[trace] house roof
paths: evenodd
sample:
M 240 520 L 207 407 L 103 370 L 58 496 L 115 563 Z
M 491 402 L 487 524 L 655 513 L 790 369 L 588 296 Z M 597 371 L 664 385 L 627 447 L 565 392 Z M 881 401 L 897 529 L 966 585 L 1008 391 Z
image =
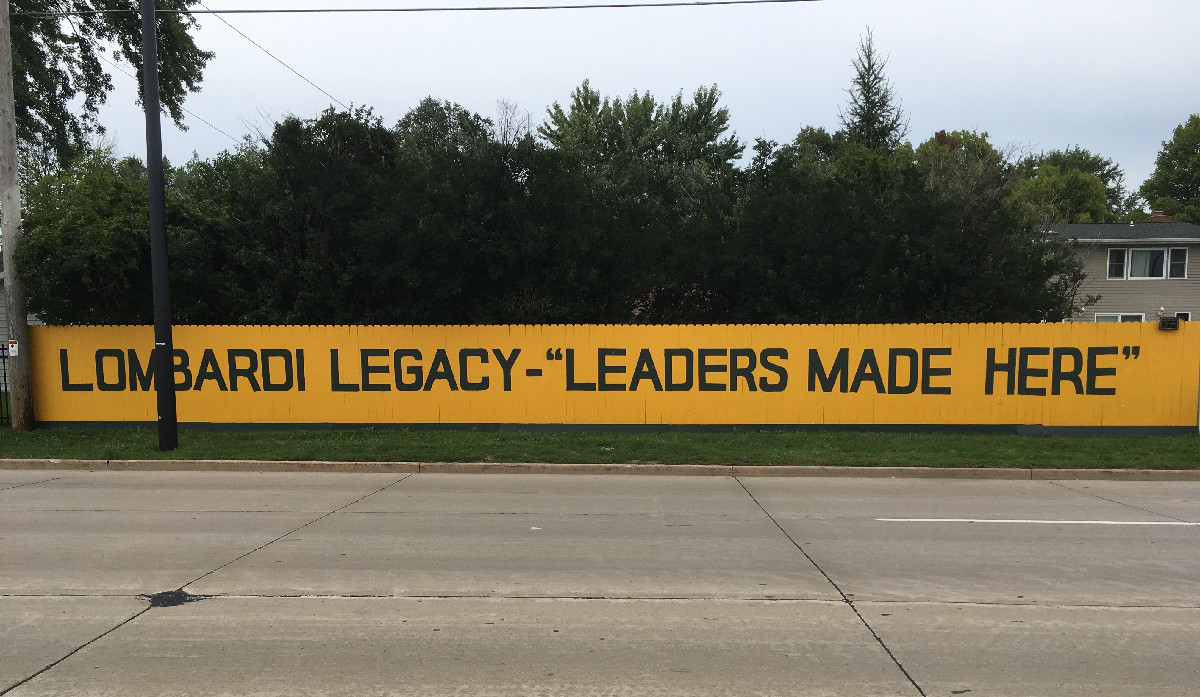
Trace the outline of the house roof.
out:
M 1091 223 L 1061 224 L 1049 226 L 1048 232 L 1059 234 L 1066 238 L 1084 241 L 1111 242 L 1201 242 L 1201 228 L 1197 224 L 1180 222 L 1169 222 L 1139 223 L 1115 223 L 1103 224 Z

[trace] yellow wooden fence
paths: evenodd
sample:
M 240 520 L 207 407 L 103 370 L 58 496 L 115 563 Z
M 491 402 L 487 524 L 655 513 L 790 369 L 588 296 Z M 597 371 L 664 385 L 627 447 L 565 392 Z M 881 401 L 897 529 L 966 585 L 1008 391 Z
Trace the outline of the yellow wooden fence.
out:
M 1155 323 L 1089 324 L 742 325 L 284 326 L 181 326 L 174 328 L 176 386 L 180 422 L 242 424 L 601 424 L 756 425 L 835 424 L 1114 426 L 1193 426 L 1198 420 L 1198 330 L 1195 322 L 1182 322 L 1179 331 L 1164 331 Z M 152 361 L 153 328 L 124 326 L 30 327 L 37 421 L 45 422 L 155 422 Z

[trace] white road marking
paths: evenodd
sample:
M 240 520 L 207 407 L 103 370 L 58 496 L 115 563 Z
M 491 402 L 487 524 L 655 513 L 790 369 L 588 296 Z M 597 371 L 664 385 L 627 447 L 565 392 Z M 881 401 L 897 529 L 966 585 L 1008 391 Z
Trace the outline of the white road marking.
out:
M 874 520 L 882 522 L 914 522 L 937 523 L 1002 523 L 1025 524 L 1070 524 L 1093 525 L 1131 525 L 1176 526 L 1199 526 L 1201 523 L 1166 521 L 1119 521 L 1097 520 L 1043 520 L 1021 519 L 971 519 L 949 518 L 878 518 Z

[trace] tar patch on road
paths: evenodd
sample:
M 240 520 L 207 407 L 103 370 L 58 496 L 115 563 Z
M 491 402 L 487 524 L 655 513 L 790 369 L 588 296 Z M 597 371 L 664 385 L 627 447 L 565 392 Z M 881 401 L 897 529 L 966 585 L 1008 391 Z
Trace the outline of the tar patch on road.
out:
M 170 590 L 152 594 L 140 596 L 150 601 L 150 607 L 173 607 L 202 600 L 211 596 L 208 596 L 191 594 L 185 591 L 181 589 Z

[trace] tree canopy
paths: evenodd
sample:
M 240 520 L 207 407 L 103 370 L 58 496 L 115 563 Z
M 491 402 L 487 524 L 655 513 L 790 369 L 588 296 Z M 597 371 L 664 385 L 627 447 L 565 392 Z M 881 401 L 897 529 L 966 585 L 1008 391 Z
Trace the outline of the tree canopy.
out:
M 1199 190 L 1201 186 L 1201 168 L 1199 164 L 1201 133 L 1201 121 L 1198 114 L 1192 114 L 1184 123 L 1176 127 L 1170 140 L 1164 142 L 1156 160 L 1155 172 L 1140 186 L 1140 193 L 1146 200 L 1153 210 L 1161 211 L 1181 221 L 1199 223 Z
M 1119 166 L 1109 159 L 1078 146 L 1073 146 L 1063 150 L 1052 150 L 1028 156 L 1019 162 L 1018 169 L 1025 181 L 1018 195 L 1026 199 L 1027 209 L 1039 223 L 1116 222 L 1122 220 L 1132 206 L 1128 192 L 1124 189 L 1123 174 Z
M 1022 179 L 1015 189 L 1014 195 L 1023 210 L 1027 220 L 1044 228 L 1050 224 L 1065 223 L 1086 223 L 1107 222 L 1108 215 L 1105 184 L 1096 175 L 1076 169 L 1064 170 L 1053 164 L 1043 164 L 1028 178 Z
M 89 135 L 104 131 L 96 116 L 113 86 L 109 68 L 120 60 L 135 68 L 141 94 L 141 22 L 138 3 L 134 0 L 78 0 L 70 4 L 71 14 L 62 15 L 63 3 L 52 0 L 10 0 L 17 132 L 26 158 L 64 160 L 84 146 Z M 183 103 L 188 93 L 198 91 L 204 67 L 213 54 L 198 48 L 189 32 L 195 27 L 195 19 L 185 12 L 199 0 L 158 0 L 157 8 L 173 11 L 156 13 L 157 44 L 161 106 L 182 129 L 183 125 Z
M 872 148 L 842 133 L 806 128 L 787 146 L 758 141 L 752 163 L 741 171 L 733 161 L 741 146 L 727 132 L 713 91 L 704 87 L 691 101 L 657 102 L 647 95 L 595 102 L 591 112 L 550 110 L 543 138 L 500 139 L 491 121 L 449 102 L 426 99 L 390 128 L 368 109 L 326 112 L 315 119 L 284 118 L 263 143 L 168 170 L 167 212 L 176 316 L 189 323 L 560 323 L 1033 321 L 1066 317 L 1074 306 L 1079 267 L 1069 249 L 1032 229 L 1013 195 L 1021 177 L 983 134 L 961 131 L 890 150 Z M 151 313 L 146 251 L 144 169 L 138 161 L 99 151 L 30 187 L 26 238 L 18 253 L 34 311 L 50 322 L 146 323 Z M 588 118 L 604 118 L 605 138 L 589 140 Z M 587 105 L 588 87 L 575 92 Z
M 167 211 L 175 314 L 180 322 L 229 324 L 734 323 L 1058 321 L 1074 312 L 1082 271 L 1071 244 L 1049 240 L 1037 222 L 1107 215 L 1106 181 L 1087 157 L 1045 158 L 1033 175 L 991 144 L 987 133 L 943 130 L 915 146 L 902 141 L 905 124 L 869 35 L 861 45 L 851 107 L 837 132 L 806 126 L 786 145 L 758 139 L 747 162 L 715 86 L 661 100 L 646 92 L 607 98 L 584 81 L 564 105 L 554 104 L 535 131 L 493 121 L 451 102 L 426 98 L 390 127 L 370 109 L 328 110 L 314 118 L 285 117 L 266 137 L 214 158 L 167 168 Z M 29 288 L 30 310 L 55 323 L 146 323 L 151 315 L 146 248 L 144 167 L 103 151 L 81 154 L 28 189 L 29 215 L 18 267 Z

